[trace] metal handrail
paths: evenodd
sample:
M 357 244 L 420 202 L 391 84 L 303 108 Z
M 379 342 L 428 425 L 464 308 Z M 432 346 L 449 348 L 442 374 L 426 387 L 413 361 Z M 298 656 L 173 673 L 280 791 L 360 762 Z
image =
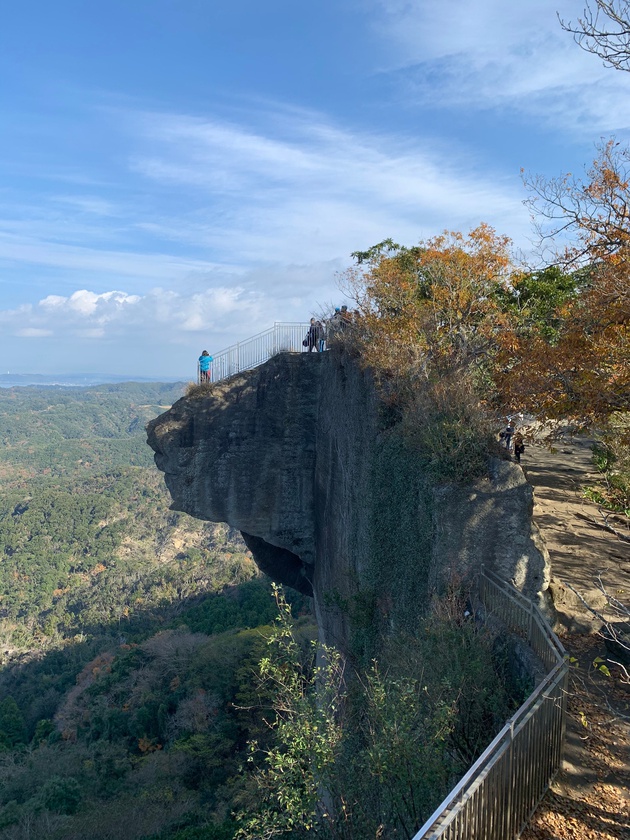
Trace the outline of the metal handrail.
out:
M 549 670 L 536 688 L 504 726 L 477 760 L 415 835 L 413 840 L 458 840 L 462 838 L 479 838 L 483 840 L 508 840 L 520 835 L 560 767 L 564 737 L 568 666 L 563 647 L 544 617 L 533 603 L 490 570 L 481 570 L 480 575 L 480 598 L 487 608 L 492 601 L 504 601 L 503 607 L 516 606 L 528 620 L 528 641 Z M 502 610 L 505 623 L 522 632 L 522 624 L 512 620 L 509 611 Z M 541 648 L 541 640 L 546 647 L 545 652 Z
M 242 371 L 254 368 L 264 363 L 278 352 L 301 352 L 303 348 L 303 340 L 309 327 L 309 323 L 297 322 L 275 322 L 273 326 L 249 338 L 242 342 L 238 342 L 212 355 L 208 377 L 206 381 L 217 382 Z M 201 381 L 198 365 L 197 382 Z

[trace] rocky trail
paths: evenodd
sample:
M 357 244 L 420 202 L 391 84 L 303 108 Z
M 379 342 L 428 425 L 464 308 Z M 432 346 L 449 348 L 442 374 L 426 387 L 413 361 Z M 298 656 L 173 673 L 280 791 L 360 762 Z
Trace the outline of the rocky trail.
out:
M 598 476 L 592 464 L 591 440 L 566 434 L 550 446 L 531 441 L 522 459 L 522 467 L 534 490 L 534 519 L 541 531 L 550 554 L 552 573 L 550 588 L 558 618 L 555 628 L 572 661 L 567 709 L 567 737 L 562 770 L 521 837 L 528 840 L 630 840 L 630 685 L 624 682 L 624 675 L 607 657 L 612 657 L 600 632 L 602 621 L 584 606 L 576 591 L 591 608 L 608 621 L 619 622 L 621 618 L 609 608 L 604 591 L 626 605 L 630 603 L 630 544 L 607 530 L 599 508 L 584 497 L 583 488 L 598 483 Z M 610 670 L 610 677 L 600 672 L 593 663 L 599 656 Z M 619 532 L 626 526 L 620 521 L 609 521 Z

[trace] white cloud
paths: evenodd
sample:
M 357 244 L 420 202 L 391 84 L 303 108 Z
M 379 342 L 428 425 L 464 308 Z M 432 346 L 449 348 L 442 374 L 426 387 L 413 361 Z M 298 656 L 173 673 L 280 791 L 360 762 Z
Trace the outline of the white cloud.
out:
M 98 338 L 136 329 L 175 341 L 186 333 L 211 330 L 222 326 L 222 319 L 235 313 L 238 319 L 248 321 L 257 316 L 262 296 L 239 287 L 219 287 L 188 295 L 158 288 L 143 296 L 117 291 L 98 293 L 83 289 L 75 292 L 69 296 L 49 295 L 33 305 L 29 304 L 13 310 L 0 311 L 0 320 L 5 332 L 13 330 L 14 334 L 24 337 L 37 337 L 43 335 L 74 335 L 84 338 Z
M 101 197 L 92 195 L 60 195 L 52 197 L 54 201 L 63 206 L 75 209 L 85 214 L 100 216 L 112 216 L 117 214 L 118 210 L 113 203 Z
M 131 294 L 120 290 L 101 292 L 84 289 L 78 290 L 69 295 L 48 295 L 36 303 L 0 311 L 0 331 L 6 342 L 13 336 L 24 340 L 35 347 L 34 339 L 47 337 L 56 342 L 73 343 L 75 360 L 90 350 L 88 346 L 105 342 L 109 348 L 111 369 L 124 363 L 137 372 L 142 369 L 138 360 L 148 354 L 160 369 L 167 369 L 171 359 L 188 358 L 199 343 L 214 353 L 238 340 L 243 340 L 271 326 L 276 321 L 307 321 L 313 313 L 332 303 L 342 302 L 343 296 L 337 287 L 336 273 L 339 263 L 259 268 L 241 277 L 242 282 L 214 283 L 211 274 L 206 280 L 206 286 L 187 292 L 157 287 L 143 295 Z M 65 370 L 71 369 L 66 361 Z
M 21 328 L 16 330 L 15 335 L 19 337 L 32 338 L 38 338 L 45 337 L 53 335 L 53 331 L 44 329 L 31 327 L 32 328 Z

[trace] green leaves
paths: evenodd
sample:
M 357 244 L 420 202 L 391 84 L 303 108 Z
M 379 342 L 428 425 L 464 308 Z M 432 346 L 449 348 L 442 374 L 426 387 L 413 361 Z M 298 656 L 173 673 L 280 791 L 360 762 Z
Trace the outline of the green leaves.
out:
M 304 650 L 298 642 L 289 606 L 281 595 L 278 587 L 274 587 L 279 613 L 268 641 L 268 654 L 261 659 L 259 673 L 261 691 L 270 696 L 272 707 L 266 721 L 275 734 L 271 746 L 261 751 L 257 741 L 250 742 L 248 762 L 254 769 L 254 780 L 260 799 L 259 808 L 253 813 L 240 815 L 241 826 L 236 838 L 259 840 L 290 834 L 299 837 L 317 831 L 319 800 L 334 768 L 342 735 L 337 715 L 343 696 L 343 666 L 339 654 L 332 649 L 322 648 L 320 655 L 321 661 L 316 665 L 317 649 L 314 641 Z
M 26 729 L 24 717 L 15 700 L 10 696 L 3 699 L 0 703 L 0 751 L 12 749 L 26 742 Z
M 437 612 L 416 623 L 416 633 L 387 639 L 380 664 L 374 659 L 363 673 L 347 673 L 338 654 L 329 648 L 315 649 L 301 644 L 285 603 L 278 598 L 279 613 L 259 668 L 261 686 L 271 702 L 266 718 L 272 737 L 267 747 L 250 741 L 246 780 L 253 784 L 247 810 L 240 813 L 238 840 L 270 840 L 276 837 L 300 838 L 317 837 L 344 840 L 373 836 L 411 837 L 449 789 L 453 778 L 487 746 L 489 736 L 500 728 L 512 708 L 502 664 L 494 661 L 495 640 L 469 622 L 458 627 L 450 614 Z M 452 606 L 458 616 L 463 614 L 465 599 Z
M 608 667 L 605 663 L 605 660 L 600 657 L 596 657 L 593 661 L 593 667 L 598 671 L 607 677 L 611 678 L 611 673 Z

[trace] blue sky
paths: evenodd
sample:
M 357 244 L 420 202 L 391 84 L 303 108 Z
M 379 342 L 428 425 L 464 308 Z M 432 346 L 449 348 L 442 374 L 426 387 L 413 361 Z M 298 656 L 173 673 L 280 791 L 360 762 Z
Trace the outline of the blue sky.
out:
M 567 171 L 578 173 L 592 160 L 600 137 L 628 138 L 630 75 L 604 68 L 595 57 L 581 51 L 559 25 L 555 12 L 573 20 L 582 12 L 583 0 L 476 1 L 322 0 L 318 3 L 188 0 L 23 0 L 3 6 L 0 38 L 0 371 L 56 373 L 93 372 L 192 378 L 200 349 L 216 351 L 282 320 L 306 320 L 322 306 L 342 301 L 337 275 L 350 263 L 349 253 L 390 237 L 409 245 L 447 228 L 466 230 L 486 220 L 528 253 L 533 236 L 520 171 L 551 176 Z

